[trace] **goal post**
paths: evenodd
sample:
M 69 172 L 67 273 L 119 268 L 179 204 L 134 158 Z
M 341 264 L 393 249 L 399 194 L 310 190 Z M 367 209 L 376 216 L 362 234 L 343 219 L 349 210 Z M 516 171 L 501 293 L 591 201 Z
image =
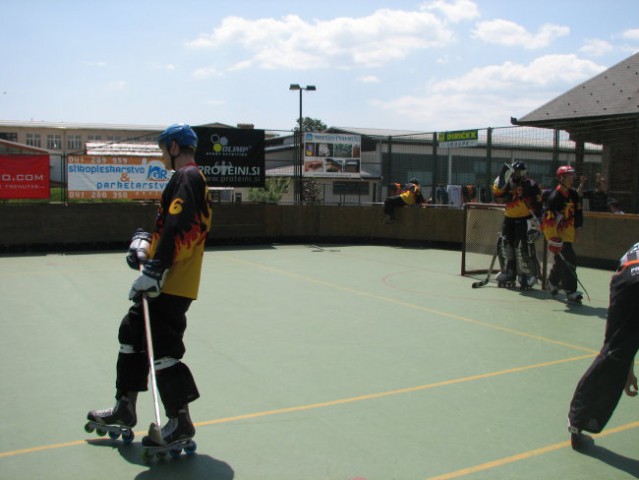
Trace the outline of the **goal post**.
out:
M 468 276 L 474 276 L 488 273 L 492 257 L 496 250 L 503 224 L 505 204 L 465 203 L 463 209 L 463 234 L 462 238 L 461 275 Z M 537 240 L 536 245 L 537 258 L 541 268 L 541 284 L 544 288 L 547 272 L 547 251 L 544 240 Z M 498 263 L 496 263 L 491 274 L 499 270 Z

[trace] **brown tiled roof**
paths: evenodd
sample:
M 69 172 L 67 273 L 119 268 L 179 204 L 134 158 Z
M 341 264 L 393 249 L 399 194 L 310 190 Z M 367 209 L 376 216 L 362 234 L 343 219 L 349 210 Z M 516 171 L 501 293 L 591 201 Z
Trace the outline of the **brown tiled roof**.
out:
M 520 125 L 528 125 L 545 126 L 567 124 L 585 120 L 600 120 L 613 117 L 639 117 L 639 52 L 638 52 L 596 76 L 584 82 L 519 119 L 512 119 L 512 123 Z

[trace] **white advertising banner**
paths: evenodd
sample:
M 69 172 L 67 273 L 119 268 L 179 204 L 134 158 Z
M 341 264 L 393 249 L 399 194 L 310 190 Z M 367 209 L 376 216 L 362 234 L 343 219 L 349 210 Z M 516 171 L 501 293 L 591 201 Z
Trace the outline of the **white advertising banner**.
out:
M 69 156 L 67 166 L 69 199 L 159 199 L 164 188 L 172 173 L 166 170 L 162 161 L 156 157 L 110 156 L 95 156 L 83 155 L 81 156 Z
M 359 178 L 361 174 L 361 137 L 356 135 L 323 133 L 305 132 L 304 137 L 304 143 L 303 176 L 312 177 L 326 177 Z

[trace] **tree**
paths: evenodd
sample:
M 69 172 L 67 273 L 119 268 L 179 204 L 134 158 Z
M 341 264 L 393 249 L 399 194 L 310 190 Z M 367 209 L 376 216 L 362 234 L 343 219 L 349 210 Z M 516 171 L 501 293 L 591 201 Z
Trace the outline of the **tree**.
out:
M 250 188 L 248 194 L 249 201 L 261 203 L 278 203 L 283 194 L 288 192 L 289 181 L 289 177 L 270 177 L 265 180 L 265 188 Z
M 328 128 L 326 124 L 321 121 L 321 120 L 308 117 L 304 117 L 302 121 L 303 131 L 308 132 L 323 132 Z M 299 121 L 297 121 L 294 131 L 298 132 L 299 128 Z

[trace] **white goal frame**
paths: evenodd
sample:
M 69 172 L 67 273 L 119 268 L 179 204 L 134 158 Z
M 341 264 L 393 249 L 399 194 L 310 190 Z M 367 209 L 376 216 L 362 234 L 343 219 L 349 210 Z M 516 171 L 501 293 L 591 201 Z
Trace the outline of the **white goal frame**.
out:
M 463 208 L 463 226 L 461 266 L 461 276 L 474 276 L 487 274 L 492 258 L 496 251 L 498 240 L 501 234 L 504 216 L 505 205 L 501 204 L 473 203 L 466 203 Z M 544 289 L 547 275 L 547 264 L 548 260 L 547 249 L 545 240 L 538 240 L 536 244 L 536 251 L 541 270 L 541 284 Z M 494 265 L 491 275 L 499 271 L 499 264 L 498 259 Z

